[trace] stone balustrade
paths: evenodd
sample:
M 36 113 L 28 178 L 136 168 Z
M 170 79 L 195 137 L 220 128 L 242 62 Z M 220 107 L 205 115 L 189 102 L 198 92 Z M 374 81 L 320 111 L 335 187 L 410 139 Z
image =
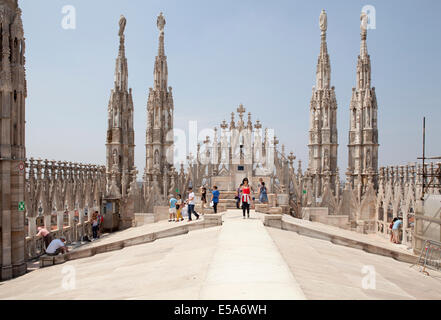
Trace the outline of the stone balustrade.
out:
M 31 158 L 26 161 L 25 199 L 27 234 L 25 241 L 26 247 L 26 254 L 28 259 L 36 258 L 44 252 L 43 238 L 35 236 L 40 225 L 50 231 L 53 239 L 65 235 L 67 243 L 78 242 L 85 235 L 90 237 L 92 212 L 100 211 L 101 203 L 106 187 L 105 167 L 96 165 L 36 159 Z

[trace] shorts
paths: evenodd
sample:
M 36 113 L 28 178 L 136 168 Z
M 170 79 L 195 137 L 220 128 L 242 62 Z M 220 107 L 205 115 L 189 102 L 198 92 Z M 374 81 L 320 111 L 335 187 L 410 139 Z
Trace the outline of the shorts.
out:
M 172 214 L 176 214 L 176 208 L 169 208 L 169 213 Z

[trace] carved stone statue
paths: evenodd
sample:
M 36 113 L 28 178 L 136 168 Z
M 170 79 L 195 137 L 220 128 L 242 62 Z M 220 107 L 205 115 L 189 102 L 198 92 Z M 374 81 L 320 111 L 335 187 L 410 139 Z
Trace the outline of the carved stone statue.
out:
M 324 165 L 325 169 L 329 170 L 330 168 L 330 162 L 329 153 L 327 149 L 326 149 L 324 153 Z
M 155 166 L 159 166 L 159 154 L 158 150 L 155 150 L 154 157 L 154 164 Z
M 366 32 L 368 24 L 368 17 L 366 13 L 364 12 L 362 12 L 360 17 L 361 23 L 361 30 L 364 32 Z
M 158 17 L 157 22 L 157 26 L 160 32 L 164 32 L 164 29 L 166 22 L 162 12 L 161 12 L 159 16 Z
M 118 161 L 118 157 L 117 152 L 115 149 L 113 152 L 113 163 L 114 165 L 118 165 L 119 164 Z
M 328 109 L 325 109 L 324 112 L 324 127 L 329 127 L 328 118 Z
M 319 19 L 320 28 L 323 33 L 327 31 L 327 15 L 325 11 L 326 10 L 322 10 L 321 14 L 320 15 L 320 21 Z
M 124 36 L 124 33 L 127 21 L 126 19 L 122 14 L 119 21 L 119 26 L 120 26 L 118 35 L 121 37 Z
M 370 150 L 367 150 L 366 159 L 366 168 L 368 169 L 372 167 L 372 163 Z

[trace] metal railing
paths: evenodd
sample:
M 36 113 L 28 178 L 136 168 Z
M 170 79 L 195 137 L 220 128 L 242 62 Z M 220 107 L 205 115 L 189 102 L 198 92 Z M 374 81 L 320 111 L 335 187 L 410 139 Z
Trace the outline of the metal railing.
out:
M 421 272 L 429 276 L 429 274 L 426 270 L 426 268 L 438 271 L 441 271 L 441 242 L 430 240 L 426 240 L 418 260 L 417 265 L 422 266 Z

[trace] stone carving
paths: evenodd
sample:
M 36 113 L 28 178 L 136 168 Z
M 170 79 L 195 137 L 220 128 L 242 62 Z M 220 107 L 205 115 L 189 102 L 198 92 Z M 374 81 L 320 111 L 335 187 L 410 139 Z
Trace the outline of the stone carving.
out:
M 366 32 L 367 31 L 368 21 L 368 17 L 366 13 L 364 12 L 362 12 L 360 16 L 361 24 L 361 28 L 362 32 Z
M 322 10 L 319 21 L 321 31 L 324 32 L 328 31 L 327 30 L 327 15 L 325 11 L 326 10 Z
M 114 150 L 113 153 L 113 165 L 118 166 L 119 164 L 119 162 L 117 150 Z
M 126 25 L 127 21 L 126 19 L 122 14 L 119 21 L 119 31 L 118 35 L 121 37 L 125 36 L 124 35 Z
M 161 12 L 157 19 L 157 26 L 160 32 L 164 32 L 164 28 L 166 23 L 166 21 L 164 17 L 162 12 Z
M 366 168 L 369 169 L 372 167 L 371 155 L 370 150 L 367 150 L 366 159 Z

